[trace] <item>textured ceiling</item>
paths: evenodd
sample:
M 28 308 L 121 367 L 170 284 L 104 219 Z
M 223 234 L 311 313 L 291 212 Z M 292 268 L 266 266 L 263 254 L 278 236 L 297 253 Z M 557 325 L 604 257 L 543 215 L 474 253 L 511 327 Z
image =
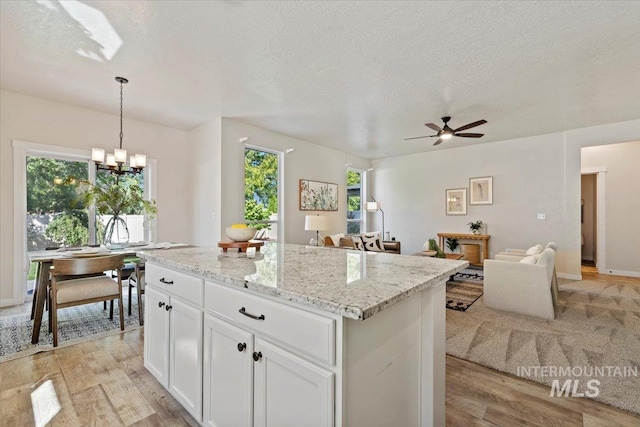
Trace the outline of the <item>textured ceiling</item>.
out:
M 640 118 L 640 2 L 379 2 L 109 1 L 91 2 L 43 0 L 1 1 L 0 84 L 3 89 L 116 114 L 120 101 L 115 75 L 127 76 L 131 83 L 125 87 L 125 116 L 177 128 L 192 129 L 221 115 L 366 157 L 375 158 L 482 143 Z M 454 138 L 432 149 L 433 138 L 406 142 L 402 139 L 432 133 L 423 123 L 440 123 L 442 115 L 452 115 L 452 128 L 483 118 L 490 122 L 472 131 L 487 134 L 480 140 Z

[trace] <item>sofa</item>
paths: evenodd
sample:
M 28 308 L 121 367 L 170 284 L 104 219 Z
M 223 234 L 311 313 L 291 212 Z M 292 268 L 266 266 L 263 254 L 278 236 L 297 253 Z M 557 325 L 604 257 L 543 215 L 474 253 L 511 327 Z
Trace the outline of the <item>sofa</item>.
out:
M 355 244 L 351 238 L 351 236 L 343 235 L 345 237 L 339 237 L 339 235 L 332 236 L 326 236 L 324 239 L 325 247 L 330 248 L 336 248 L 356 250 Z M 396 254 L 401 254 L 401 243 L 398 241 L 382 241 L 383 249 L 384 250 L 380 252 Z M 335 245 L 334 239 L 339 239 L 338 244 L 339 245 Z

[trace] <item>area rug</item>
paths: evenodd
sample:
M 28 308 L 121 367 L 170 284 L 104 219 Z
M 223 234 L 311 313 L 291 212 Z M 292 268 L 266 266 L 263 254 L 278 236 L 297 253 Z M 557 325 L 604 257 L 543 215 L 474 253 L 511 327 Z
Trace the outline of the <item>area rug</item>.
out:
M 455 274 L 446 284 L 446 308 L 459 311 L 465 311 L 476 301 L 483 295 L 483 277 L 482 270 L 472 269 L 466 269 Z
M 551 321 L 514 313 L 486 308 L 481 298 L 465 312 L 447 310 L 446 318 L 447 354 L 550 386 L 554 384 L 561 386 L 570 379 L 571 390 L 565 392 L 585 393 L 585 396 L 640 415 L 640 291 L 640 283 L 636 286 L 614 282 L 578 281 L 560 284 L 559 304 L 555 309 L 555 320 Z M 586 386 L 592 380 L 598 381 L 590 383 L 596 388 L 591 389 Z
M 58 347 L 70 345 L 89 340 L 103 337 L 108 335 L 120 333 L 118 306 L 115 301 L 113 320 L 109 320 L 109 310 L 103 310 L 103 302 L 70 307 L 58 310 Z M 17 314 L 0 317 L 0 362 L 2 362 L 53 349 L 53 335 L 48 332 L 48 326 L 47 313 L 45 312 L 40 331 L 38 344 L 31 344 L 33 322 L 30 318 L 30 314 Z M 132 297 L 132 316 L 127 315 L 127 308 L 128 298 L 124 297 L 124 315 L 125 331 L 141 328 L 139 324 L 136 293 Z

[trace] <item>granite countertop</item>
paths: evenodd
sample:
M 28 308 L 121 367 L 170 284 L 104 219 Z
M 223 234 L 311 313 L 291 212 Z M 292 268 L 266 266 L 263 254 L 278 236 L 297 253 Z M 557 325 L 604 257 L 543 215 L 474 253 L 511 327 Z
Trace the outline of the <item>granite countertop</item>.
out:
M 438 259 L 434 258 L 347 250 L 278 243 L 267 243 L 253 258 L 244 254 L 231 253 L 223 254 L 221 248 L 205 247 L 194 247 L 166 250 L 141 250 L 136 254 L 148 261 L 180 271 L 200 276 L 217 282 L 248 289 L 350 318 L 363 320 L 411 295 L 437 283 L 468 266 L 468 261 Z

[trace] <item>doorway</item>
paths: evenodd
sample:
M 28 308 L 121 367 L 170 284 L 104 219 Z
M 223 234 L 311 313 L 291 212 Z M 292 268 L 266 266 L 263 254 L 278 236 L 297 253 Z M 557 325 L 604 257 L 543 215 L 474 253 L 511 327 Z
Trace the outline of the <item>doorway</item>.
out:
M 597 272 L 597 244 L 598 246 L 597 234 L 597 174 L 583 174 L 581 177 L 581 210 L 580 214 L 581 220 L 581 267 L 582 273 Z

